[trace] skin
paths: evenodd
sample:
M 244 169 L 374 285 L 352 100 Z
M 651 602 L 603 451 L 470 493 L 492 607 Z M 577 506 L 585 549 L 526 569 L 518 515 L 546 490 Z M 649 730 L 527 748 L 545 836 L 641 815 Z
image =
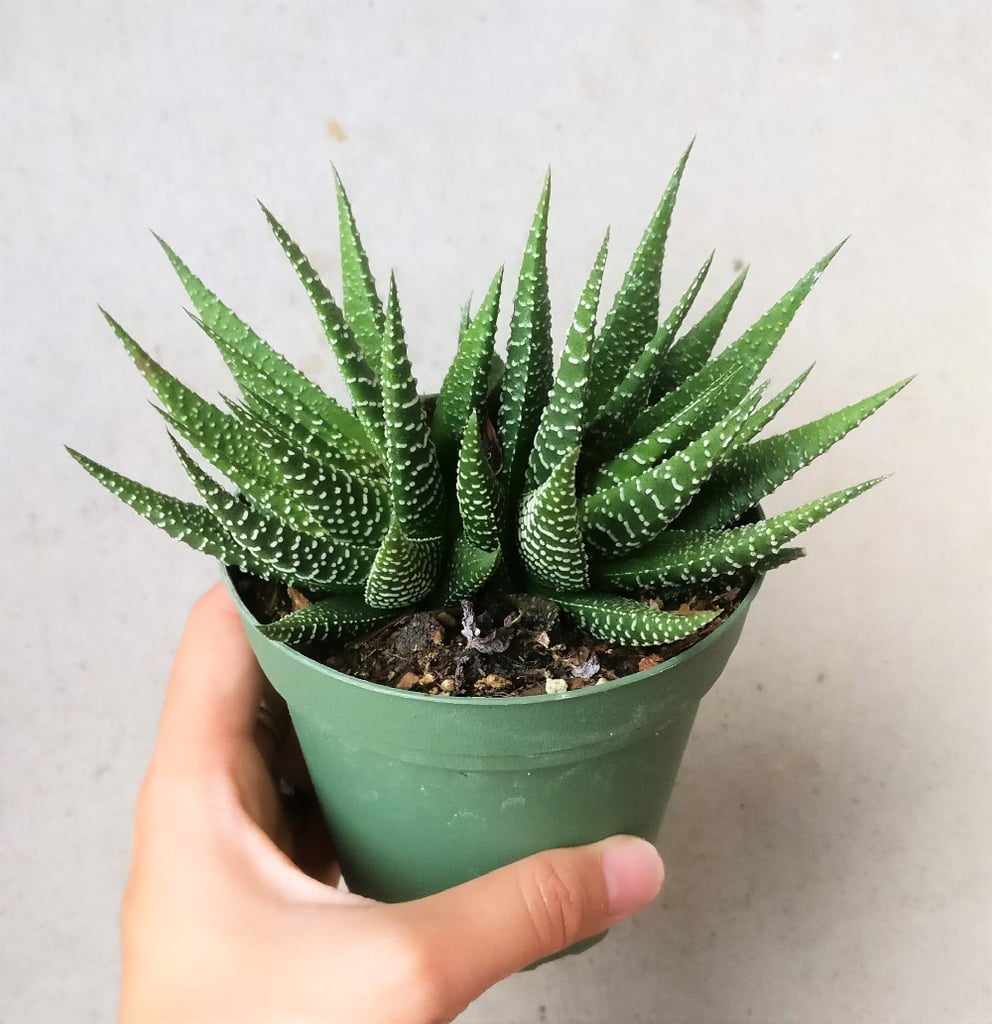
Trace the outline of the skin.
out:
M 191 613 L 171 674 L 155 750 L 137 802 L 132 868 L 121 911 L 122 969 L 120 1024 L 327 1024 L 445 1024 L 498 980 L 632 915 L 658 895 L 663 879 L 662 863 L 652 845 L 631 837 L 616 837 L 591 846 L 543 852 L 438 895 L 405 904 L 385 905 L 339 890 L 332 845 L 312 799 L 287 810 L 272 779 L 287 776 L 306 794 L 306 773 L 292 735 L 278 748 L 271 732 L 255 722 L 260 698 L 275 699 L 250 650 L 239 617 L 223 587 L 216 587 L 199 600 Z

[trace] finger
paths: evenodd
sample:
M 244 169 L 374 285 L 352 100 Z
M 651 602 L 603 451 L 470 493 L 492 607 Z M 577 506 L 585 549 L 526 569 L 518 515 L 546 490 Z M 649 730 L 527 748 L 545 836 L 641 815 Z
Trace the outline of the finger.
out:
M 241 620 L 225 588 L 220 583 L 198 600 L 190 615 L 173 665 L 160 724 L 156 757 L 174 764 L 197 768 L 209 765 L 232 764 L 243 744 L 254 737 L 256 719 L 264 678 L 248 643 Z
M 431 949 L 472 949 L 472 957 L 446 957 L 444 984 L 465 1006 L 502 978 L 575 943 L 598 934 L 643 908 L 660 892 L 664 874 L 661 860 L 651 843 L 631 836 L 618 836 L 590 846 L 542 852 L 438 895 L 394 908 L 409 913 Z

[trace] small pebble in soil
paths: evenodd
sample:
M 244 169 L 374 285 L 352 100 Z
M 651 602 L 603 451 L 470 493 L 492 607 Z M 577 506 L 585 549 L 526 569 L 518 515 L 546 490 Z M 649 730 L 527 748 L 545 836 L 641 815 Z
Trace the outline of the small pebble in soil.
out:
M 508 689 L 511 685 L 510 681 L 502 675 L 492 673 L 487 675 L 475 684 L 475 690 L 483 692 L 490 691 L 499 692 Z
M 568 684 L 565 679 L 557 678 L 549 678 L 545 684 L 545 690 L 547 694 L 559 694 L 568 692 Z

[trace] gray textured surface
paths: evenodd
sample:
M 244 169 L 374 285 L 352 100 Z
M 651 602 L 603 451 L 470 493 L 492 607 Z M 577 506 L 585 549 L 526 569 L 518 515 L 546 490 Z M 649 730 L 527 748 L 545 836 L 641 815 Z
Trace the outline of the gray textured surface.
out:
M 0 113 L 2 124 L 0 361 L 4 551 L 0 840 L 0 1022 L 107 1021 L 116 997 L 116 906 L 127 862 L 131 805 L 150 745 L 164 678 L 187 605 L 213 578 L 213 567 L 137 520 L 77 471 L 58 447 L 65 440 L 146 480 L 181 487 L 180 474 L 138 379 L 97 315 L 96 301 L 109 306 L 150 350 L 199 386 L 216 388 L 225 378 L 180 311 L 180 293 L 146 228 L 162 231 L 252 322 L 323 381 L 336 388 L 316 327 L 251 198 L 262 196 L 333 272 L 334 217 L 328 159 L 344 173 L 377 268 L 396 267 L 421 382 L 436 385 L 464 296 L 481 292 L 498 262 L 516 263 L 545 164 L 554 166 L 553 289 L 559 330 L 606 221 L 612 221 L 617 256 L 632 246 L 686 138 L 699 133 L 672 241 L 666 296 L 673 297 L 713 244 L 719 283 L 739 258 L 754 264 L 736 324 L 759 311 L 841 235 L 855 235 L 799 317 L 775 369 L 778 381 L 818 359 L 795 414 L 812 416 L 917 370 L 921 378 L 894 404 L 772 502 L 773 509 L 888 469 L 894 479 L 809 535 L 810 558 L 769 580 L 726 677 L 704 704 L 661 840 L 670 875 L 663 901 L 585 957 L 509 980 L 464 1015 L 471 1024 L 785 1021 L 987 1022 L 992 1016 L 990 919 L 989 474 L 990 271 L 989 12 L 987 3 L 539 3 L 132 3 L 0 2 Z

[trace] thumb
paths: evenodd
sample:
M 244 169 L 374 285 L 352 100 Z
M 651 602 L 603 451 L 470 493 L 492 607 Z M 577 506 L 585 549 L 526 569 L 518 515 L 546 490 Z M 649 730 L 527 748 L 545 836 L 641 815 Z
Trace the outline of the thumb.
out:
M 463 955 L 445 957 L 445 986 L 466 1005 L 501 979 L 575 943 L 594 936 L 639 911 L 659 893 L 664 877 L 663 864 L 654 846 L 644 840 L 629 836 L 617 836 L 588 846 L 542 852 L 454 888 L 405 906 L 417 917 L 416 928 L 430 948 L 462 951 Z

